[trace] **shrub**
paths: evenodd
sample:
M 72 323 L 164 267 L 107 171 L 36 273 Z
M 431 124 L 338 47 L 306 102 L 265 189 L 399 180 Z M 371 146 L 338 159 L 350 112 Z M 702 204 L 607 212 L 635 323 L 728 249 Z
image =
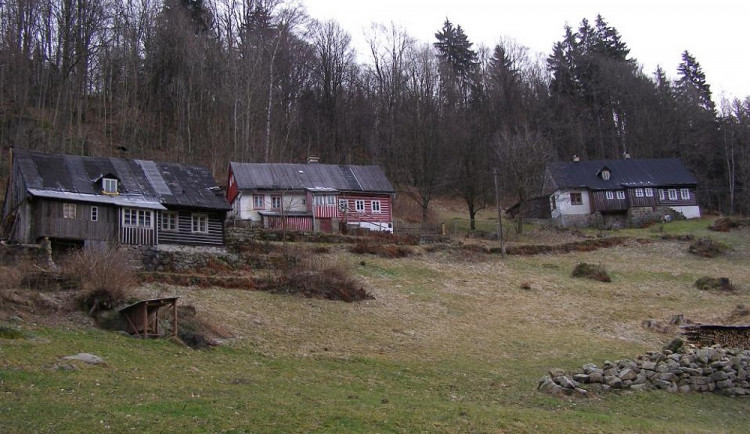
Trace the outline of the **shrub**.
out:
M 610 277 L 603 266 L 599 265 L 584 263 L 579 263 L 574 269 L 572 273 L 572 277 L 579 277 L 586 278 L 603 282 L 612 282 Z
M 350 248 L 350 252 L 357 254 L 372 254 L 387 258 L 400 258 L 409 256 L 413 253 L 411 249 L 407 247 L 394 244 L 378 244 L 368 239 L 359 241 Z
M 317 298 L 350 302 L 374 298 L 361 285 L 356 279 L 351 276 L 349 270 L 339 265 L 329 266 L 318 266 L 308 263 L 301 263 L 298 267 L 288 270 L 284 275 L 268 280 L 262 288 L 275 293 L 296 294 L 309 298 Z
M 181 341 L 190 347 L 196 349 L 201 349 L 219 345 L 218 339 L 231 336 L 228 332 L 221 327 L 210 321 L 199 316 L 194 306 L 190 305 L 177 305 L 177 311 L 178 321 L 177 336 Z
M 83 308 L 87 310 L 91 316 L 102 310 L 109 310 L 131 298 L 131 291 L 137 284 L 137 275 L 130 265 L 130 259 L 125 252 L 119 250 L 115 247 L 103 248 L 88 247 L 81 250 L 70 253 L 63 262 L 61 268 L 63 274 L 80 278 L 82 293 L 79 299 Z
M 718 290 L 731 291 L 735 289 L 728 278 L 724 277 L 718 278 L 714 278 L 705 276 L 696 280 L 695 285 L 698 289 L 705 290 L 710 290 L 714 289 Z
M 707 237 L 698 240 L 690 244 L 688 251 L 693 254 L 708 258 L 713 258 L 718 256 L 731 249 L 725 244 Z

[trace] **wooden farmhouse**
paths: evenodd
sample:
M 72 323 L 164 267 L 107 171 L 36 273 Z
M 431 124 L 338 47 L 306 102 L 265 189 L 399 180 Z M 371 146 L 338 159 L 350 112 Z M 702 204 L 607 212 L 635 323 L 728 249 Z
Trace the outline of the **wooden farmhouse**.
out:
M 277 229 L 285 227 L 289 230 L 335 232 L 346 228 L 393 232 L 392 205 L 395 192 L 382 170 L 377 166 L 319 164 L 312 158 L 307 164 L 274 164 L 230 162 L 227 192 L 227 198 L 232 207 L 231 216 L 238 220 L 250 221 L 263 227 Z
M 17 243 L 33 243 L 48 237 L 54 245 L 94 245 L 98 244 L 161 245 L 168 244 L 221 246 L 224 241 L 224 220 L 230 207 L 207 168 L 174 163 L 120 158 L 103 158 L 53 154 L 17 149 L 12 154 L 12 167 L 2 211 L 2 233 L 4 238 Z
M 608 227 L 632 225 L 638 226 L 647 222 L 675 217 L 696 218 L 701 216 L 696 194 L 697 180 L 678 159 L 626 159 L 619 160 L 604 160 L 559 162 L 547 164 L 543 192 L 549 199 L 551 218 L 560 226 L 587 226 L 597 222 Z

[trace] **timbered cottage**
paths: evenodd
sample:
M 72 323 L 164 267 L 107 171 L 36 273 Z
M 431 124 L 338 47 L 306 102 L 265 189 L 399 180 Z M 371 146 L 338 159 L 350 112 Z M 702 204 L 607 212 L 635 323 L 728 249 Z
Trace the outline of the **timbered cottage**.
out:
M 319 164 L 313 159 L 306 164 L 275 164 L 230 162 L 227 191 L 227 198 L 232 207 L 229 215 L 238 220 L 251 221 L 266 228 L 286 228 L 291 230 L 333 232 L 343 228 L 360 228 L 375 231 L 393 232 L 392 203 L 395 192 L 382 170 L 377 166 Z
M 136 159 L 90 157 L 45 153 L 21 149 L 13 150 L 11 170 L 2 211 L 3 237 L 13 242 L 32 243 L 48 237 L 53 244 L 82 245 L 104 244 L 161 245 L 169 244 L 221 246 L 224 242 L 224 220 L 230 208 L 208 169 L 204 167 Z
M 560 162 L 547 164 L 543 192 L 548 197 L 552 220 L 562 226 L 583 226 L 591 224 L 598 217 L 607 225 L 636 225 L 673 214 L 688 218 L 700 218 L 700 210 L 696 195 L 697 180 L 678 159 L 626 159 L 619 160 L 603 160 Z

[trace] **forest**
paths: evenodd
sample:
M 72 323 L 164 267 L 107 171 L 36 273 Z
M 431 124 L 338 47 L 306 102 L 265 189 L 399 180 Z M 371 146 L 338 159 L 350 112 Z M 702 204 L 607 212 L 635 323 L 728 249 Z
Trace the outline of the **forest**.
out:
M 274 0 L 4 0 L 0 8 L 0 176 L 7 176 L 8 148 L 17 147 L 72 154 L 152 159 L 206 165 L 222 185 L 228 162 L 303 162 L 312 154 L 329 164 L 377 164 L 383 168 L 400 193 L 414 199 L 425 219 L 433 198 L 449 195 L 462 200 L 470 217 L 495 202 L 494 173 L 498 174 L 503 201 L 509 204 L 539 196 L 545 162 L 572 158 L 597 159 L 678 157 L 699 179 L 698 197 L 704 209 L 727 214 L 748 214 L 750 203 L 750 97 L 714 102 L 709 84 L 697 58 L 684 50 L 681 63 L 666 70 L 644 71 L 620 33 L 601 16 L 583 18 L 577 28 L 561 25 L 561 38 L 541 57 L 511 39 L 491 47 L 475 46 L 466 30 L 448 19 L 435 25 L 434 41 L 416 41 L 404 27 L 374 24 L 369 32 L 367 53 L 357 52 L 341 23 L 311 19 L 301 4 Z

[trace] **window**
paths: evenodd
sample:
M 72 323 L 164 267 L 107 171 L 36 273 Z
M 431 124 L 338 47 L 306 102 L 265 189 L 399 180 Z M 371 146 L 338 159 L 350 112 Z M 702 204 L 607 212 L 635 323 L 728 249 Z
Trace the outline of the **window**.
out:
M 325 204 L 325 196 L 314 196 L 314 205 L 319 206 L 321 206 Z
M 678 199 L 677 194 L 677 190 L 675 189 L 668 189 L 668 194 L 669 200 L 674 201 Z
M 379 200 L 373 200 L 371 203 L 372 214 L 373 213 L 381 213 L 381 204 Z
M 689 189 L 684 188 L 680 190 L 680 195 L 681 199 L 685 200 L 689 200 L 690 198 L 690 193 Z
M 178 212 L 174 211 L 167 211 L 162 213 L 161 214 L 161 229 L 164 231 L 177 231 L 179 226 L 179 217 Z
M 282 197 L 280 196 L 271 196 L 271 208 L 274 209 L 281 209 L 282 205 Z
M 619 190 L 616 192 L 616 196 L 618 200 L 624 200 L 625 198 L 625 192 L 621 190 Z
M 96 206 L 92 206 L 90 210 L 90 221 L 94 222 L 97 221 L 98 221 L 98 207 Z
M 651 188 L 645 188 L 644 190 L 646 198 L 647 197 L 653 197 L 654 195 L 653 189 Z
M 117 194 L 118 192 L 118 183 L 117 179 L 107 178 L 103 178 L 102 180 L 103 192 L 106 194 Z
M 659 199 L 663 201 L 664 199 L 665 201 L 665 190 L 663 189 L 659 189 Z
M 644 190 L 641 188 L 636 188 L 635 191 L 635 196 L 639 198 L 645 197 L 644 196 Z
M 553 195 L 552 195 L 549 197 L 550 201 L 550 208 L 551 210 L 555 210 L 557 209 L 555 196 Z
M 195 214 L 191 214 L 191 225 L 193 233 L 203 233 L 208 234 L 208 216 L 205 214 L 197 214 L 193 213 Z
M 605 194 L 606 199 L 609 200 L 613 200 L 614 198 L 614 193 L 611 191 L 606 191 Z
M 256 209 L 264 209 L 265 205 L 264 195 L 253 195 L 253 208 Z
M 328 205 L 334 205 L 335 203 L 335 195 L 329 195 L 327 196 L 326 197 L 326 201 Z
M 133 227 L 152 228 L 152 211 L 148 210 L 135 209 L 127 208 L 123 209 L 123 213 L 122 226 Z
M 365 212 L 365 201 L 363 200 L 355 200 L 355 211 L 358 212 Z
M 348 212 L 349 208 L 348 200 L 346 199 L 339 199 L 339 204 L 338 206 L 339 212 L 345 213 Z
M 571 205 L 582 205 L 582 194 L 580 193 L 570 193 L 570 199 Z
M 603 180 L 609 180 L 610 178 L 610 171 L 608 170 L 604 170 L 601 172 L 601 176 Z
M 63 217 L 66 219 L 75 219 L 76 217 L 76 204 L 67 203 L 63 203 Z

